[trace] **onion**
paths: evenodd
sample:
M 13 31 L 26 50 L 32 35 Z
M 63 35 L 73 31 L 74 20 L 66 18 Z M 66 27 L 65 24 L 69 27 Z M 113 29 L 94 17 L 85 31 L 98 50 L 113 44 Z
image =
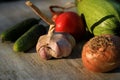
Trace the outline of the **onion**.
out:
M 83 47 L 82 54 L 82 58 L 83 64 L 87 69 L 92 71 L 95 72 L 107 72 L 112 70 L 118 67 L 120 63 L 120 37 L 113 35 L 103 35 L 99 36 L 96 36 L 90 39 Z

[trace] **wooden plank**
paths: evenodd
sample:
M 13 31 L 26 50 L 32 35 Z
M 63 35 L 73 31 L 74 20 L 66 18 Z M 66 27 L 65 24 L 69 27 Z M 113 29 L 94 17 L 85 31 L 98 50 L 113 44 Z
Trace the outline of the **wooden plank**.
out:
M 85 69 L 82 63 L 80 55 L 81 55 L 80 52 L 81 46 L 77 46 L 69 57 L 60 59 L 54 59 L 46 61 L 47 60 L 42 60 L 36 52 L 34 47 L 31 51 L 30 51 L 26 53 L 17 53 L 12 50 L 13 44 L 15 43 L 6 42 L 8 43 L 1 43 L 1 39 L 0 42 L 0 80 L 120 80 L 120 68 L 108 73 L 97 73 L 91 72 Z M 0 33 L 9 27 L 26 18 L 33 17 L 37 17 L 26 5 L 25 7 L 24 1 L 20 0 L 20 1 L 5 3 L 0 3 Z M 46 0 L 30 0 L 32 1 L 47 15 L 50 17 L 50 13 L 47 11 L 49 11 L 47 7 L 52 4 L 61 4 L 65 3 L 65 0 L 59 0 L 61 1 L 55 0 L 50 1 Z M 71 1 L 73 0 L 69 0 L 67 1 Z M 42 6 L 44 5 L 45 7 Z
M 95 80 L 119 80 L 119 75 L 120 75 L 119 71 L 120 71 L 119 69 L 115 69 L 117 70 L 109 73 L 94 73 L 89 71 L 85 69 L 83 65 L 82 66 L 81 58 L 72 58 L 71 56 L 67 58 L 59 59 L 54 59 L 46 61 L 41 59 L 36 52 L 24 53 L 17 53 L 13 52 L 12 48 L 13 44 L 9 43 L 2 43 L 0 46 L 0 79 L 5 80 L 13 80 L 11 79 L 20 80 L 53 80 L 88 80 L 86 79 Z

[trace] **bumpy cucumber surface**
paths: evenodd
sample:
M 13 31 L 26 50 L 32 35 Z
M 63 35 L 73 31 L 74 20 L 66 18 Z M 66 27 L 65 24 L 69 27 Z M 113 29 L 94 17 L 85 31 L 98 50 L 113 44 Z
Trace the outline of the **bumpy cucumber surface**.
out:
M 76 0 L 78 14 L 80 15 L 83 14 L 87 25 L 89 31 L 95 35 L 108 34 L 114 34 L 116 35 L 120 33 L 120 3 L 118 3 L 114 0 Z
M 2 33 L 1 34 L 0 36 L 2 40 L 2 42 L 7 41 L 15 42 L 14 41 L 16 40 L 29 29 L 33 26 L 33 25 L 38 24 L 39 20 L 34 18 L 30 18 L 28 19 L 21 21 L 23 22 L 18 23 L 15 25 L 9 28 Z
M 45 27 L 43 25 L 39 25 L 37 24 L 35 25 L 26 32 L 19 38 L 16 40 L 13 46 L 13 50 L 16 52 L 22 52 L 26 51 L 35 46 L 37 42 L 39 37 L 47 32 Z

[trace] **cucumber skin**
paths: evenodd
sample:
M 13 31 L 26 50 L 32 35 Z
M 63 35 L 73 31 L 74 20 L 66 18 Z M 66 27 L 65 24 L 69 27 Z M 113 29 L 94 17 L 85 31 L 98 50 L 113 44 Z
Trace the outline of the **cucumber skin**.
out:
M 42 25 L 37 24 L 35 25 L 26 32 L 19 38 L 16 40 L 13 46 L 13 51 L 18 52 L 24 52 L 35 46 L 37 42 L 39 37 L 42 35 L 46 34 L 46 32 L 47 32 L 45 27 Z
M 0 36 L 2 40 L 2 42 L 7 41 L 15 42 L 13 41 L 15 41 L 23 34 L 34 25 L 39 23 L 39 20 L 38 20 L 34 18 L 28 18 L 30 19 L 26 19 L 19 23 L 18 23 L 15 25 L 7 29 L 2 33 L 1 34 Z
M 116 3 L 115 0 L 79 0 L 81 1 L 77 0 L 76 1 L 77 7 L 77 11 L 79 12 L 76 12 L 80 15 L 83 14 L 85 18 L 88 29 L 92 34 L 97 35 L 108 34 L 112 34 L 119 35 L 120 33 L 120 12 L 119 7 L 120 9 L 120 3 Z

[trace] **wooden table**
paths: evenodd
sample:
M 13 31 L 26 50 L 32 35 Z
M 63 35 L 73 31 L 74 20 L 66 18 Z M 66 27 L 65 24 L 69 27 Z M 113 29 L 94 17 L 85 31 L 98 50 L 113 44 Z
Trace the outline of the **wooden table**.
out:
M 120 68 L 118 68 L 113 71 L 106 73 L 96 73 L 88 71 L 82 64 L 81 58 L 80 55 L 81 55 L 80 52 L 81 47 L 80 46 L 76 46 L 72 53 L 69 57 L 60 59 L 54 59 L 46 61 L 47 60 L 42 60 L 37 54 L 34 48 L 28 52 L 26 53 L 17 53 L 12 50 L 12 47 L 14 43 L 6 42 L 8 43 L 1 43 L 1 39 L 0 41 L 0 80 L 120 80 Z M 9 27 L 10 27 L 18 22 L 19 22 L 27 18 L 34 17 L 38 18 L 31 10 L 30 8 L 25 5 L 25 1 L 23 0 L 17 0 L 19 1 L 9 2 L 4 2 L 0 3 L 0 33 Z M 51 15 L 49 10 L 48 9 L 49 6 L 54 4 L 61 5 L 59 4 L 64 4 L 68 1 L 74 1 L 72 0 L 49 0 L 31 0 L 34 4 L 40 8 L 44 13 L 46 15 L 49 17 Z

